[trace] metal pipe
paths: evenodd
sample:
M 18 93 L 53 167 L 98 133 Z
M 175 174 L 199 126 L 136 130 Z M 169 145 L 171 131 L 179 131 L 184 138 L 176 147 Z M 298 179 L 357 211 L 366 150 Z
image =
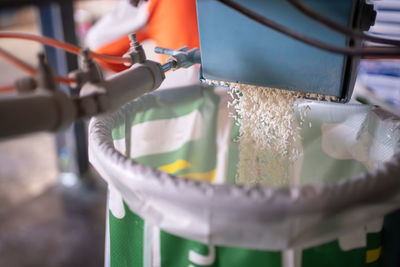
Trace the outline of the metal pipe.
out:
M 72 123 L 75 119 L 76 115 L 76 110 L 72 101 L 63 93 L 58 91 L 54 92 L 55 93 L 44 91 L 20 95 L 12 94 L 6 94 L 0 97 L 0 138 L 40 131 L 57 131 Z
M 71 99 L 64 93 L 58 90 L 37 89 L 32 93 L 14 94 L 16 93 L 4 94 L 0 96 L 0 138 L 40 131 L 56 131 L 67 127 L 78 118 L 83 118 L 92 116 L 102 112 L 115 111 L 123 105 L 132 100 L 156 89 L 160 86 L 165 77 L 163 70 L 160 64 L 152 61 L 147 61 L 143 64 L 137 64 L 125 71 L 119 73 L 107 80 L 95 85 L 95 91 L 93 92 L 82 90 L 82 97 L 79 99 Z
M 160 64 L 152 61 L 147 61 L 143 64 L 136 64 L 129 69 L 121 72 L 115 75 L 101 84 L 99 84 L 100 88 L 105 88 L 108 102 L 107 111 L 114 111 L 130 101 L 144 94 L 152 91 L 158 88 L 165 77 L 163 70 Z

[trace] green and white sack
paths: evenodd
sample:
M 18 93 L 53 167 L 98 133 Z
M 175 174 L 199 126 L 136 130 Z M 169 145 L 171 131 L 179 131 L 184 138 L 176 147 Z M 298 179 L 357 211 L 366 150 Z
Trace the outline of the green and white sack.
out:
M 309 103 L 310 108 L 302 129 L 303 155 L 297 173 L 298 187 L 239 186 L 234 184 L 239 145 L 235 142 L 238 130 L 229 114 L 227 89 L 194 86 L 154 92 L 130 103 L 114 114 L 92 119 L 89 129 L 89 151 L 90 161 L 109 185 L 106 266 L 131 267 L 151 266 L 156 267 L 187 267 L 208 266 L 223 267 L 246 266 L 293 266 L 297 267 L 332 266 L 379 266 L 381 251 L 381 230 L 384 215 L 400 207 L 400 121 L 372 106 L 328 103 Z M 310 120 L 313 127 L 307 127 Z

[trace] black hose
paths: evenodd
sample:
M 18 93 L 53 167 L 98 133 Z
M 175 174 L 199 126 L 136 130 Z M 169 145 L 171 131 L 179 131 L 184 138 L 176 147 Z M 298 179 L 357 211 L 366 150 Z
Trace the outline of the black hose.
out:
M 256 13 L 240 4 L 230 0 L 215 0 L 233 9 L 245 16 L 261 24 L 292 38 L 320 49 L 328 51 L 333 53 L 346 55 L 351 56 L 372 56 L 383 57 L 400 56 L 400 48 L 381 48 L 372 50 L 360 48 L 351 48 L 336 46 L 325 43 L 313 38 L 307 36 L 296 31 L 290 29 L 267 18 L 261 15 Z
M 285 0 L 288 2 L 299 11 L 304 14 L 308 17 L 338 32 L 340 32 L 350 37 L 360 39 L 366 40 L 378 43 L 387 44 L 395 46 L 400 46 L 400 41 L 377 37 L 366 34 L 360 31 L 356 31 L 352 29 L 335 22 L 324 16 L 320 14 L 308 6 L 304 4 L 301 0 Z

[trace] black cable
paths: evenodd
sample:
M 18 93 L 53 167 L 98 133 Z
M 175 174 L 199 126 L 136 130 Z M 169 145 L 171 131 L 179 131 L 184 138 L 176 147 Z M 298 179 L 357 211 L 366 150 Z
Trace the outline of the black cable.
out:
M 216 0 L 235 10 L 240 13 L 249 18 L 259 23 L 272 29 L 288 36 L 292 38 L 320 49 L 328 51 L 334 53 L 352 56 L 374 56 L 378 57 L 393 56 L 400 56 L 400 48 L 383 48 L 374 50 L 351 48 L 336 46 L 325 43 L 290 29 L 271 20 L 254 12 L 247 8 L 237 3 L 230 0 Z
M 362 39 L 378 43 L 387 44 L 396 46 L 400 46 L 400 41 L 377 37 L 366 34 L 360 31 L 356 31 L 352 29 L 335 22 L 324 16 L 320 14 L 308 6 L 304 4 L 301 0 L 285 0 L 288 2 L 299 11 L 304 14 L 308 17 L 334 30 L 342 33 L 348 36 L 355 38 Z

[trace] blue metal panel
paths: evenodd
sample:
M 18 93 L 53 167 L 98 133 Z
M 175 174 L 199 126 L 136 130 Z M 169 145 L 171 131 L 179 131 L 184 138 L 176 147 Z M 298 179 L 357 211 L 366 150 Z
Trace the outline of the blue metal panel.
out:
M 257 85 L 305 92 L 320 93 L 339 97 L 343 97 L 342 79 L 345 61 L 345 57 L 318 49 L 302 43 L 257 23 L 220 3 L 214 0 L 197 0 L 198 18 L 202 64 L 202 74 L 204 78 Z M 347 41 L 345 36 L 329 30 L 301 14 L 292 7 L 286 1 L 278 0 L 236 0 L 241 4 L 254 11 L 290 28 L 330 44 L 345 46 Z M 304 0 L 306 4 L 322 14 L 344 25 L 351 25 L 353 6 L 353 0 L 322 1 L 318 0 Z

